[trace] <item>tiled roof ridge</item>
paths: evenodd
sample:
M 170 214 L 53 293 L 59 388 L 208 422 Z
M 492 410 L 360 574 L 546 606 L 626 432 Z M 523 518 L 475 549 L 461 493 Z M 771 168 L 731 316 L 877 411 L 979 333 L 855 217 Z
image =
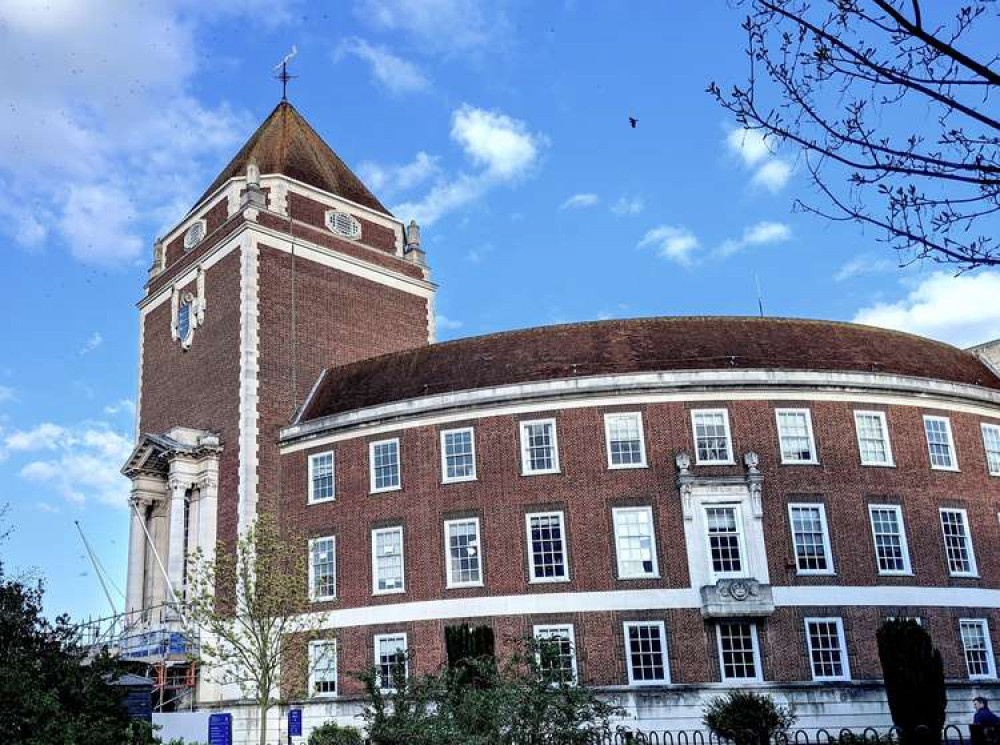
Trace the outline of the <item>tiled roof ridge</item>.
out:
M 845 321 L 776 316 L 706 315 L 689 315 L 685 316 L 649 316 L 621 319 L 594 320 L 525 327 L 491 332 L 380 354 L 327 368 L 329 374 L 335 374 L 339 370 L 346 370 L 389 359 L 413 355 L 422 350 L 432 349 L 436 350 L 472 342 L 477 342 L 517 335 L 533 335 L 563 330 L 620 324 L 638 324 L 656 322 L 720 321 L 810 324 L 827 327 L 839 327 L 851 329 L 865 329 L 888 335 L 894 335 L 940 346 L 946 349 L 972 355 L 971 351 L 950 344 L 914 333 L 871 325 Z M 711 358 L 716 359 L 734 356 L 721 354 Z
M 259 163 L 262 173 L 279 172 L 294 178 L 295 174 L 287 172 L 296 170 L 291 161 L 292 153 L 289 148 L 295 142 L 308 157 L 307 165 L 326 172 L 317 173 L 315 179 L 300 179 L 319 189 L 330 192 L 390 216 L 390 212 L 290 102 L 282 100 L 262 122 L 235 155 L 222 169 L 206 190 L 195 202 L 195 206 L 201 204 L 231 178 L 242 175 L 253 153 L 258 150 L 265 138 L 277 138 L 277 163 Z M 291 130 L 296 126 L 302 131 L 298 136 Z

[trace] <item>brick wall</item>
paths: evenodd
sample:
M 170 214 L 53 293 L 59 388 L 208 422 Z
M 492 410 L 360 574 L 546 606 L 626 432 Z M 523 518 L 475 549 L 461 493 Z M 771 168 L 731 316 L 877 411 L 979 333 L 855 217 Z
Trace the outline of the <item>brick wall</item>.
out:
M 223 450 L 220 460 L 218 515 L 218 534 L 220 539 L 230 541 L 236 534 L 238 494 L 239 441 L 240 307 L 240 252 L 235 250 L 205 271 L 205 293 L 207 308 L 203 324 L 195 330 L 190 349 L 184 350 L 179 343 L 171 338 L 171 304 L 169 298 L 147 314 L 143 322 L 142 391 L 140 411 L 140 432 L 161 433 L 177 425 L 219 433 Z M 179 289 L 195 292 L 194 281 Z
M 611 408 L 579 408 L 451 422 L 444 427 L 416 427 L 371 437 L 364 436 L 283 456 L 282 517 L 290 530 L 303 537 L 336 535 L 338 600 L 316 605 L 320 610 L 454 598 L 563 592 L 689 587 L 688 562 L 674 456 L 693 449 L 690 408 L 726 407 L 729 411 L 735 452 L 758 451 L 764 476 L 764 530 L 773 585 L 825 584 L 855 586 L 896 585 L 1000 588 L 1000 478 L 988 476 L 980 430 L 981 416 L 914 407 L 827 402 L 724 401 L 654 404 L 621 408 L 643 413 L 648 469 L 608 470 L 603 417 Z M 766 676 L 772 680 L 810 680 L 802 618 L 830 614 L 844 618 L 854 678 L 879 678 L 874 632 L 882 616 L 923 615 L 944 655 L 949 676 L 965 677 L 958 639 L 958 617 L 989 617 L 997 650 L 999 616 L 991 609 L 781 608 L 758 628 Z M 575 622 L 583 678 L 591 684 L 623 684 L 625 680 L 621 614 L 590 613 L 566 616 L 494 619 L 499 637 L 513 626 L 552 621 Z M 627 621 L 647 617 L 666 620 L 674 681 L 697 682 L 719 679 L 714 625 L 706 625 L 697 609 L 627 615 Z M 611 517 L 611 507 L 636 504 L 653 506 L 660 579 L 617 580 Z M 524 513 L 551 509 L 565 511 L 570 571 L 568 583 L 529 584 Z M 787 503 L 812 500 L 826 504 L 836 576 L 797 576 L 788 521 Z M 446 589 L 443 520 L 467 514 L 480 517 L 483 543 L 484 587 Z M 431 670 L 442 661 L 443 627 L 457 620 L 340 630 L 342 670 L 353 669 L 371 656 L 371 634 L 410 630 L 410 646 L 422 668 Z M 901 504 L 914 576 L 886 577 L 877 574 L 867 507 L 872 501 Z M 406 594 L 372 597 L 371 528 L 403 524 Z M 547 417 L 557 421 L 561 474 L 521 476 L 518 420 Z M 820 465 L 780 465 L 774 408 L 810 407 Z M 947 572 L 938 508 L 951 505 L 967 508 L 980 578 L 953 578 Z M 441 429 L 475 426 L 477 481 L 441 484 L 439 436 Z M 895 468 L 861 467 L 857 448 L 853 409 L 886 410 Z M 398 435 L 401 446 L 402 489 L 369 495 L 368 443 Z M 922 418 L 925 412 L 950 416 L 961 472 L 931 471 Z M 307 455 L 331 449 L 336 457 L 336 501 L 307 505 Z M 739 466 L 695 467 L 697 475 L 744 475 Z
M 259 423 L 260 430 L 259 496 L 268 509 L 276 508 L 275 497 L 280 488 L 279 476 L 282 465 L 278 457 L 277 444 L 280 428 L 287 426 L 324 368 L 428 343 L 427 300 L 299 257 L 295 259 L 295 331 L 292 330 L 292 255 L 261 244 L 260 249 L 259 320 L 260 324 Z

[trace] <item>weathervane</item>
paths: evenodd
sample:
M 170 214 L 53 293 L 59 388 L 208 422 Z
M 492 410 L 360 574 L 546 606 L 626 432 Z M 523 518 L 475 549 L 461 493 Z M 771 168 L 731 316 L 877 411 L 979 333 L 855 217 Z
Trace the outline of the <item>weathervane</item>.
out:
M 274 77 L 282 82 L 282 101 L 287 101 L 287 85 L 290 80 L 299 76 L 290 75 L 287 71 L 287 65 L 289 61 L 297 55 L 297 47 L 293 45 L 290 53 L 285 56 L 282 61 L 275 66 L 275 70 L 281 70 Z

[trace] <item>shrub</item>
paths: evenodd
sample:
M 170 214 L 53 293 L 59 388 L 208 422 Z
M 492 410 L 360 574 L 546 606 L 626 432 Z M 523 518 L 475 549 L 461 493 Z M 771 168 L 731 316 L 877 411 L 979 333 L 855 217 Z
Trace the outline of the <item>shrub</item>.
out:
M 918 726 L 925 726 L 930 733 L 921 739 L 925 742 L 939 742 L 945 719 L 946 696 L 942 658 L 925 629 L 912 618 L 886 621 L 877 632 L 878 648 L 888 702 L 894 724 L 900 728 L 904 739 L 913 740 Z
M 359 730 L 353 727 L 341 726 L 333 722 L 328 722 L 313 730 L 308 738 L 307 745 L 362 745 L 363 739 Z
M 796 717 L 787 707 L 777 705 L 770 696 L 744 691 L 732 691 L 724 696 L 714 698 L 707 704 L 703 713 L 703 724 L 720 737 L 732 740 L 739 745 L 765 745 L 776 735 L 784 734 L 794 724 Z

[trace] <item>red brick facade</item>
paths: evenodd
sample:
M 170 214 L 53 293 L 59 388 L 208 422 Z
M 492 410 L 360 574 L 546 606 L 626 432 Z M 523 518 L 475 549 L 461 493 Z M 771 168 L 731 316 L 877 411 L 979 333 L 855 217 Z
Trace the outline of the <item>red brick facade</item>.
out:
M 764 482 L 763 523 L 771 585 L 778 587 L 798 585 L 1000 588 L 1000 478 L 988 474 L 980 423 L 1000 423 L 1000 409 L 993 418 L 955 411 L 905 406 L 818 400 L 728 400 L 721 394 L 719 400 L 620 407 L 557 408 L 516 416 L 483 416 L 436 426 L 417 426 L 288 453 L 283 457 L 282 522 L 304 537 L 337 536 L 337 601 L 317 604 L 317 609 L 341 609 L 457 598 L 690 587 L 684 525 L 674 460 L 679 451 L 693 452 L 690 409 L 724 407 L 729 411 L 734 451 L 759 453 Z M 988 618 L 995 648 L 1000 649 L 1000 614 L 993 608 L 914 607 L 780 607 L 757 627 L 766 681 L 810 681 L 804 617 L 843 617 L 852 679 L 880 678 L 874 634 L 880 620 L 890 616 L 921 616 L 944 655 L 948 677 L 967 678 L 958 633 L 958 618 Z M 637 612 L 595 612 L 469 619 L 470 623 L 492 623 L 498 640 L 530 632 L 532 623 L 574 623 L 580 678 L 591 685 L 627 685 L 622 621 L 648 619 L 665 620 L 673 683 L 700 683 L 720 680 L 714 622 L 703 620 L 697 608 Z M 436 669 L 443 661 L 443 627 L 460 619 L 338 629 L 341 681 L 344 693 L 359 692 L 349 673 L 372 663 L 372 635 L 407 630 L 409 647 L 420 670 Z M 649 505 L 653 509 L 660 579 L 617 579 L 611 508 L 626 505 Z M 565 511 L 570 582 L 529 583 L 524 513 L 549 510 Z M 787 507 L 789 501 L 825 504 L 835 576 L 808 576 L 797 574 Z M 481 525 L 484 583 L 482 588 L 446 589 L 444 519 L 478 515 Z M 882 577 L 877 570 L 867 506 L 872 503 L 901 505 L 914 575 Z M 648 468 L 617 470 L 608 469 L 603 415 L 614 410 L 642 411 Z M 372 596 L 371 529 L 390 525 L 404 526 L 405 594 Z M 546 418 L 556 419 L 561 470 L 560 474 L 522 476 L 518 420 Z M 774 409 L 790 407 L 810 408 L 820 465 L 781 465 Z M 967 508 L 979 578 L 949 576 L 938 510 L 950 506 Z M 886 410 L 895 468 L 860 465 L 853 409 Z M 474 426 L 478 480 L 442 484 L 439 431 Z M 369 494 L 369 442 L 400 437 L 402 488 L 398 491 Z M 921 417 L 925 414 L 947 415 L 951 421 L 960 472 L 932 471 Z M 307 456 L 329 450 L 335 453 L 336 500 L 307 505 Z M 743 465 L 693 468 L 700 475 L 741 476 Z

